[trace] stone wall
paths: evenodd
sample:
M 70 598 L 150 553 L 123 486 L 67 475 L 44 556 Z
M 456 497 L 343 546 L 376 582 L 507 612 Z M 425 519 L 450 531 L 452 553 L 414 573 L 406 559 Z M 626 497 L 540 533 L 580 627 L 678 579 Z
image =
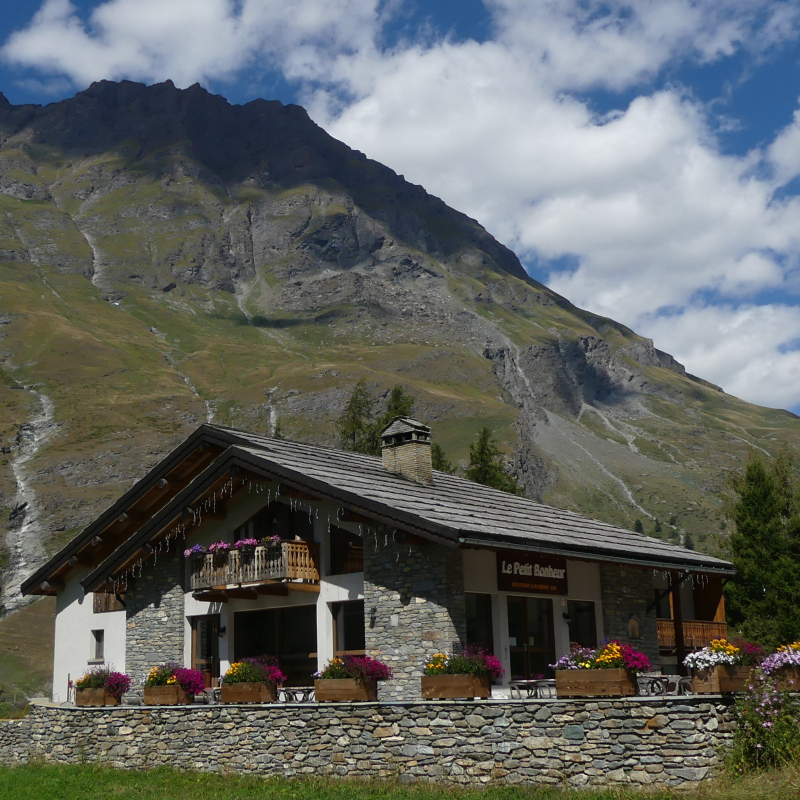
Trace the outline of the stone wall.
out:
M 646 611 L 654 599 L 654 588 L 651 570 L 606 562 L 600 562 L 601 593 L 604 634 L 606 638 L 629 644 L 647 655 L 655 667 L 659 664 L 659 650 L 656 610 Z
M 462 702 L 330 704 L 280 704 L 261 706 L 229 706 L 139 707 L 87 709 L 35 705 L 23 720 L 0 720 L 0 765 L 22 764 L 32 760 L 63 763 L 102 762 L 119 768 L 136 769 L 170 765 L 183 769 L 252 773 L 268 776 L 323 775 L 482 785 L 488 783 L 593 786 L 622 785 L 688 787 L 713 775 L 720 768 L 720 755 L 732 736 L 731 704 L 715 696 L 591 701 Z
M 144 566 L 141 577 L 128 587 L 126 595 L 126 671 L 137 685 L 154 664 L 169 660 L 184 664 L 184 592 L 182 586 L 186 561 L 178 551 L 178 545 L 173 541 L 171 552 L 160 552 Z
M 466 637 L 463 562 L 460 551 L 433 543 L 397 544 L 393 538 L 393 530 L 381 527 L 376 531 L 367 531 L 364 535 L 364 588 L 366 643 L 367 654 L 380 659 L 392 667 L 394 677 L 392 681 L 380 684 L 379 700 L 420 698 L 419 678 L 429 657 L 440 650 L 451 651 L 454 641 L 464 642 Z

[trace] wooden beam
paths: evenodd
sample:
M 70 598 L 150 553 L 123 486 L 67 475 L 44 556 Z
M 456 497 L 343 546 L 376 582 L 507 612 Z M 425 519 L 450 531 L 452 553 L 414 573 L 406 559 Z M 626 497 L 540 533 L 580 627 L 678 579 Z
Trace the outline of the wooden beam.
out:
M 241 587 L 235 587 L 224 590 L 227 597 L 235 599 L 255 599 L 259 596 L 257 592 L 254 588 Z
M 311 592 L 316 593 L 320 592 L 320 584 L 301 583 L 297 583 L 289 582 L 286 585 L 288 589 L 295 591 Z
M 340 508 L 337 514 L 338 519 L 343 522 L 357 523 L 362 524 L 375 525 L 376 521 L 344 508 Z
M 94 562 L 93 558 L 87 554 L 82 554 L 80 553 L 71 557 L 70 557 L 67 563 L 71 567 L 79 565 L 88 566 L 92 566 Z
M 675 632 L 675 647 L 677 662 L 677 674 L 686 676 L 687 670 L 683 663 L 686 653 L 683 628 L 682 608 L 681 603 L 680 590 L 682 582 L 675 571 L 670 574 L 670 582 L 673 588 L 671 595 L 672 603 L 673 620 Z
M 203 602 L 228 602 L 228 598 L 224 591 L 199 591 L 193 593 L 194 599 Z
M 313 494 L 281 484 L 278 486 L 278 495 L 284 497 L 288 497 L 293 499 L 297 499 L 311 501 L 320 501 L 322 498 L 318 495 Z
M 281 582 L 274 582 L 276 583 L 262 584 L 255 587 L 256 592 L 260 595 L 265 595 L 288 596 L 288 591 L 287 586 Z

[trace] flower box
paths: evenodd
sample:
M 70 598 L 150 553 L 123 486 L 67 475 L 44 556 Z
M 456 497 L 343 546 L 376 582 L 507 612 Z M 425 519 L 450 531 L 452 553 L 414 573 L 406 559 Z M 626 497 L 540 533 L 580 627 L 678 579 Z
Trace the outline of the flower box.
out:
M 487 698 L 491 697 L 490 679 L 489 675 L 467 674 L 446 674 L 442 675 L 422 675 L 421 680 L 421 686 L 422 698 L 426 700 L 437 699 L 451 699 L 458 698 L 471 700 L 475 698 Z
M 277 702 L 277 688 L 275 684 L 267 681 L 249 682 L 223 683 L 221 689 L 220 702 L 237 704 L 244 703 L 268 703 Z
M 610 668 L 608 669 L 599 669 L 555 670 L 555 676 L 557 697 L 608 697 L 635 696 L 637 692 L 636 674 L 632 671 L 621 668 Z
M 800 692 L 800 667 L 794 666 L 785 666 L 774 672 L 773 675 L 778 681 L 778 688 L 783 691 Z
M 317 702 L 344 702 L 377 701 L 377 680 L 358 680 L 351 678 L 340 678 L 338 679 L 315 679 L 315 695 Z
M 193 698 L 185 693 L 181 687 L 173 684 L 174 685 L 166 685 L 147 687 L 144 688 L 144 703 L 147 705 L 179 705 L 190 704 L 193 702 Z
M 120 706 L 120 700 L 112 694 L 105 688 L 84 688 L 82 689 L 76 689 L 76 706 L 83 707 Z
M 718 694 L 728 692 L 740 692 L 745 690 L 752 668 L 748 666 L 734 666 L 718 665 L 712 668 L 695 672 L 692 678 L 692 691 L 697 694 Z

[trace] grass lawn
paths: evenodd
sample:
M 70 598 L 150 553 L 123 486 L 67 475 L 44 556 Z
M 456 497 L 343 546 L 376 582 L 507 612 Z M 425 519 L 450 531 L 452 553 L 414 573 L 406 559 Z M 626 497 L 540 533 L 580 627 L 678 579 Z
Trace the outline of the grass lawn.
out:
M 73 766 L 34 765 L 0 769 L 0 797 L 21 800 L 106 800 L 110 798 L 145 800 L 220 800 L 356 800 L 630 800 L 646 798 L 662 800 L 789 800 L 800 797 L 800 771 L 794 768 L 741 778 L 723 778 L 690 792 L 620 790 L 614 789 L 588 791 L 510 787 L 465 790 L 440 786 L 370 781 L 310 779 L 262 779 L 255 777 L 182 772 L 162 768 L 145 772 L 123 771 L 89 765 Z

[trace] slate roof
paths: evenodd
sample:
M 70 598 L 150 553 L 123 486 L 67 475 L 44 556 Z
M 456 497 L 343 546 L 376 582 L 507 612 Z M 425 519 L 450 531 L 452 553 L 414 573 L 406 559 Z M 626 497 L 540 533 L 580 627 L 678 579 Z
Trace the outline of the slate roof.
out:
M 538 550 L 640 563 L 648 566 L 734 573 L 732 565 L 728 562 L 657 539 L 503 492 L 434 470 L 433 486 L 422 485 L 383 469 L 381 458 L 271 438 L 213 426 L 207 426 L 232 435 L 252 458 L 267 467 L 278 467 L 315 485 L 327 487 L 327 496 L 351 499 L 360 498 L 365 511 L 381 511 L 381 515 L 402 524 L 413 521 L 414 527 L 454 541 L 534 548 Z
M 60 570 L 108 524 L 203 441 L 225 449 L 200 475 L 127 538 L 81 582 L 86 592 L 93 590 L 163 529 L 196 496 L 235 465 L 309 491 L 369 517 L 455 547 L 460 544 L 532 550 L 578 558 L 626 562 L 655 568 L 734 574 L 729 562 L 576 514 L 486 487 L 445 473 L 433 471 L 433 486 L 424 485 L 383 469 L 381 458 L 277 439 L 205 423 L 21 585 L 24 594 L 36 592 L 39 583 Z

